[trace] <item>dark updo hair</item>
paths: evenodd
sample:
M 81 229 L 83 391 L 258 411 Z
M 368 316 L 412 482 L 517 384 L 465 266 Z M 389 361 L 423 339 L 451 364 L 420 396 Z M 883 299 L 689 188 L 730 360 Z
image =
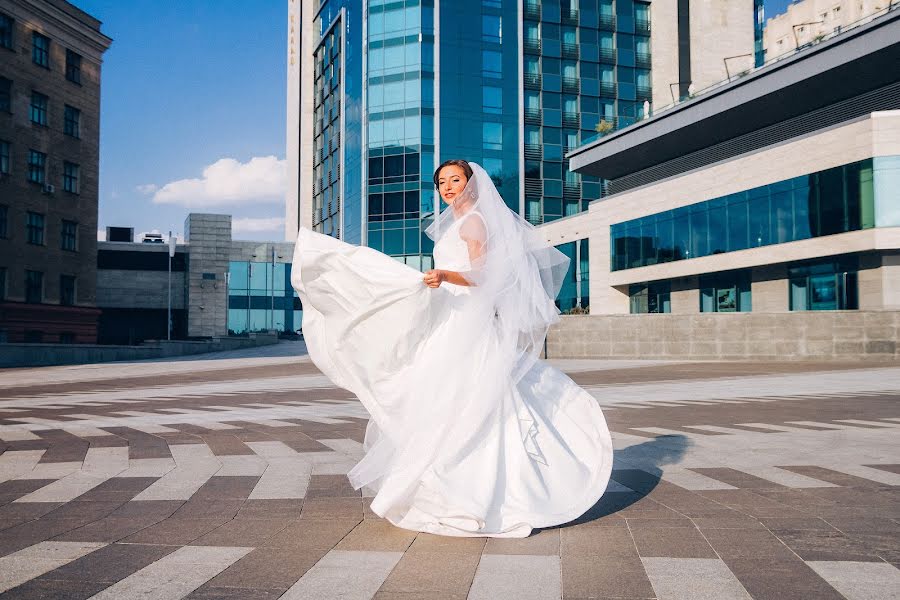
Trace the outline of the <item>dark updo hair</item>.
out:
M 448 166 L 457 166 L 463 169 L 467 179 L 471 179 L 474 174 L 471 167 L 467 161 L 459 159 L 451 159 L 444 162 L 438 167 L 434 173 L 433 180 L 436 189 L 439 189 L 439 175 L 442 169 Z

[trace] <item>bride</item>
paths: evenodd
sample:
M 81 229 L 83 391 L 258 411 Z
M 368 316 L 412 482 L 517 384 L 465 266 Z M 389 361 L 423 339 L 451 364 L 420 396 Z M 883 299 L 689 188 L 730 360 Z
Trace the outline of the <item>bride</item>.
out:
M 334 383 L 355 393 L 370 414 L 362 460 L 347 474 L 353 486 L 375 492 L 370 509 L 400 528 L 451 536 L 526 537 L 532 530 L 573 521 L 597 502 L 607 486 L 612 466 L 612 445 L 605 419 L 594 398 L 561 372 L 538 359 L 549 326 L 559 319 L 554 300 L 568 267 L 568 257 L 539 240 L 534 228 L 506 206 L 487 173 L 478 164 L 453 159 L 442 164 L 434 175 L 435 185 L 447 206 L 425 232 L 433 239 L 435 268 L 423 274 L 373 249 L 349 245 L 301 227 L 293 260 L 292 283 L 303 303 L 303 331 L 311 359 Z

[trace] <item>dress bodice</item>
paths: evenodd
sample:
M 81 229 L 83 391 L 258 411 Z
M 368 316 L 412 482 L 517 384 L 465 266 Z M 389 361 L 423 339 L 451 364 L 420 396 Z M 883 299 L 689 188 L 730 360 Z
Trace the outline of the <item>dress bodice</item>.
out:
M 435 264 L 435 268 L 449 270 L 464 272 L 471 270 L 471 264 L 469 259 L 468 246 L 464 240 L 459 236 L 461 219 L 452 224 L 449 231 L 441 237 L 434 247 L 433 253 Z

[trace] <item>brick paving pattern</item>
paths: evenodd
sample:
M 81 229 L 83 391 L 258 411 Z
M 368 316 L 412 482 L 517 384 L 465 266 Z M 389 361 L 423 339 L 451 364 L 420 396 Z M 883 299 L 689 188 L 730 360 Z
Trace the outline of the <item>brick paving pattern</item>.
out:
M 900 598 L 900 366 L 887 364 L 695 363 L 572 361 L 560 363 L 605 409 L 617 451 L 612 483 L 599 503 L 577 521 L 517 540 L 446 538 L 397 529 L 368 510 L 371 493 L 352 490 L 344 476 L 360 457 L 367 415 L 353 395 L 335 387 L 304 358 L 290 356 L 297 345 L 281 344 L 274 355 L 240 353 L 217 360 L 185 360 L 2 371 L 0 384 L 0 598 L 313 599 L 552 599 L 862 599 Z

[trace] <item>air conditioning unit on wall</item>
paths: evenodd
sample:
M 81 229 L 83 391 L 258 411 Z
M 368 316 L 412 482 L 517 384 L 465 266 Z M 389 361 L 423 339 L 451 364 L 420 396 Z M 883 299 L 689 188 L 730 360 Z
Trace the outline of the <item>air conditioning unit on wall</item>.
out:
M 48 184 L 44 184 L 43 191 L 46 194 L 51 194 L 55 193 L 55 186 L 51 184 L 47 183 Z

